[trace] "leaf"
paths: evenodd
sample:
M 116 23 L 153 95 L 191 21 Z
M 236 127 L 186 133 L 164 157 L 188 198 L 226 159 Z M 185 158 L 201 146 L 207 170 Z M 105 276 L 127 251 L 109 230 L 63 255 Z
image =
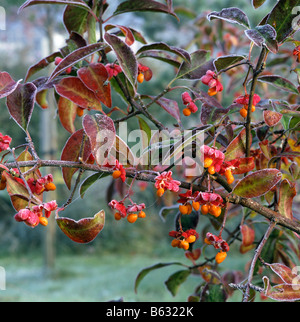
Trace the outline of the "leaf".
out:
M 264 169 L 252 173 L 248 175 L 238 182 L 234 188 L 233 193 L 241 197 L 250 198 L 258 197 L 265 194 L 275 186 L 282 178 L 282 174 L 279 170 L 275 169 Z
M 200 118 L 203 125 L 212 124 L 214 124 L 219 121 L 229 112 L 229 109 L 223 108 L 223 106 L 219 103 L 217 99 L 211 96 L 210 96 L 205 92 L 201 91 L 201 92 L 198 98 L 202 102 L 202 106 L 200 114 Z
M 242 236 L 242 245 L 246 247 L 247 247 L 253 244 L 255 237 L 255 233 L 254 229 L 249 226 L 250 225 L 242 224 L 240 228 Z
M 102 111 L 102 106 L 94 92 L 87 88 L 80 78 L 72 76 L 68 77 L 62 79 L 58 84 L 55 84 L 55 89 L 58 94 L 70 100 L 81 107 L 87 109 Z
M 273 272 L 279 276 L 284 283 L 289 284 L 294 284 L 295 282 L 295 278 L 298 276 L 290 268 L 280 263 L 274 263 L 270 264 L 266 263 L 266 267 L 267 265 Z
M 165 284 L 170 293 L 174 296 L 176 296 L 177 293 L 181 284 L 185 282 L 188 277 L 191 273 L 191 271 L 189 270 L 181 270 L 177 272 L 176 272 L 169 277 Z
M 267 83 L 279 89 L 287 91 L 291 93 L 298 94 L 299 94 L 297 87 L 290 81 L 287 79 L 283 77 L 276 75 L 265 75 L 264 76 L 260 76 L 257 80 L 261 82 Z
M 191 54 L 191 63 L 184 61 L 182 63 L 180 67 L 176 76 L 176 79 L 182 78 L 185 79 L 194 80 L 199 79 L 204 75 L 206 74 L 207 70 L 212 70 L 213 68 L 213 59 L 209 60 L 210 56 L 210 52 L 203 50 L 197 50 Z
M 239 166 L 237 168 L 233 169 L 232 170 L 232 174 L 243 174 L 251 171 L 254 170 L 255 166 L 255 161 L 254 157 L 247 157 L 243 158 L 237 158 L 240 162 Z
M 265 3 L 266 0 L 252 0 L 252 4 L 255 9 L 259 8 L 261 6 Z
M 120 4 L 115 11 L 113 15 L 114 16 L 128 12 L 141 11 L 150 11 L 165 13 L 174 16 L 178 21 L 179 19 L 169 6 L 163 4 L 156 1 L 150 0 L 131 0 L 129 1 L 125 1 Z
M 77 113 L 77 111 L 78 105 L 68 99 L 64 97 L 60 96 L 57 104 L 58 106 L 58 113 L 60 121 L 63 126 L 68 132 L 73 133 L 77 130 L 76 129 L 74 123 Z
M 100 179 L 105 177 L 111 174 L 109 173 L 96 173 L 90 176 L 86 179 L 84 181 L 81 185 L 80 188 L 80 194 L 81 198 L 83 198 L 87 190 L 96 182 Z
M 228 146 L 225 153 L 225 160 L 227 161 L 231 160 L 244 156 L 245 154 L 246 148 L 245 150 L 246 142 L 246 131 L 247 130 L 243 129 L 241 131 L 236 137 Z
M 237 8 L 233 7 L 230 8 L 227 8 L 223 9 L 219 12 L 215 12 L 215 11 L 208 14 L 207 19 L 210 21 L 214 19 L 219 19 L 227 21 L 232 23 L 236 23 L 250 29 L 250 25 L 249 20 L 246 14 L 241 10 Z
M 0 72 L 0 99 L 1 99 L 8 96 L 9 95 L 17 88 L 20 81 L 16 82 L 12 79 L 9 73 L 5 72 Z
M 245 31 L 246 36 L 252 41 L 259 47 L 263 45 L 265 45 L 271 52 L 276 54 L 278 51 L 278 44 L 276 40 L 276 35 L 277 37 L 276 31 L 273 27 L 267 24 L 268 25 L 258 26 L 253 29 L 250 29 Z
M 191 58 L 190 54 L 186 51 L 180 48 L 174 46 L 170 46 L 167 44 L 163 42 L 157 42 L 151 44 L 145 45 L 140 48 L 139 49 L 136 54 L 138 56 L 144 53 L 156 51 L 164 51 L 172 53 L 177 55 L 182 58 L 187 62 L 189 63 L 191 62 Z
M 90 141 L 89 140 L 82 128 L 71 135 L 67 141 L 62 151 L 61 160 L 64 161 L 79 162 L 79 158 L 81 157 L 83 162 L 86 162 L 92 153 Z M 62 170 L 64 180 L 67 187 L 71 190 L 71 183 L 73 175 L 78 171 L 78 168 L 71 168 L 63 167 Z
M 180 67 L 181 63 L 177 60 L 167 53 L 163 51 L 155 50 L 148 50 L 150 51 L 146 51 L 138 55 L 140 56 L 137 57 L 142 58 L 147 57 L 159 60 L 167 63 L 173 66 L 177 69 Z
M 268 24 L 274 27 L 277 33 L 277 37 L 276 39 L 279 44 L 283 42 L 289 37 L 293 35 L 299 28 L 297 24 L 299 19 L 298 13 L 299 9 L 299 0 L 279 0 L 268 15 L 262 20 L 261 24 Z
M 216 72 L 218 72 L 229 67 L 238 63 L 246 59 L 244 58 L 246 57 L 239 55 L 228 55 L 226 56 L 222 56 L 215 59 L 213 63 L 215 68 Z
M 79 69 L 77 73 L 79 78 L 84 84 L 88 88 L 93 91 L 97 99 L 98 99 L 105 105 L 110 108 L 112 107 L 111 91 L 111 87 L 109 82 L 107 82 L 108 78 L 108 73 L 104 65 L 99 63 L 95 64 L 94 63 L 87 66 L 88 67 L 83 67 Z
M 94 240 L 97 236 L 102 230 L 104 226 L 105 222 L 105 212 L 102 210 L 96 214 L 93 218 L 84 218 L 77 221 L 69 218 L 63 217 L 57 217 L 56 220 L 57 223 L 62 232 L 73 241 L 79 243 L 88 243 Z
M 117 57 L 119 64 L 127 78 L 134 88 L 136 85 L 137 78 L 138 72 L 138 64 L 135 56 L 133 52 L 129 46 L 118 37 L 114 35 L 107 33 L 105 33 L 104 38 L 114 51 Z
M 92 152 L 96 160 L 97 164 L 101 166 L 107 162 L 107 159 L 115 141 L 116 136 L 116 132 L 115 128 L 114 123 L 111 118 L 105 115 L 95 114 L 97 115 L 85 115 L 83 119 L 83 127 L 85 132 L 89 138 L 90 143 Z
M 283 115 L 281 113 L 274 111 L 268 110 L 264 110 L 263 115 L 265 123 L 270 127 L 272 127 L 278 124 L 280 121 Z
M 17 88 L 7 97 L 7 105 L 9 112 L 12 117 L 21 128 L 26 131 L 30 121 L 34 107 L 35 102 L 35 98 L 37 90 L 36 86 L 32 83 L 28 83 L 24 84 L 18 84 Z
M 57 66 L 50 76 L 48 80 L 48 83 L 60 74 L 66 70 L 70 67 L 98 51 L 105 49 L 108 45 L 104 43 L 95 43 L 75 50 L 65 57 Z
M 90 7 L 83 1 L 79 0 L 28 0 L 19 8 L 18 13 L 19 14 L 24 9 L 30 6 L 40 4 L 56 4 L 69 5 L 78 6 L 87 10 L 90 11 Z
M 134 43 L 135 39 L 133 33 L 130 28 L 129 28 L 125 26 L 119 25 L 107 24 L 105 27 L 105 31 L 107 31 L 114 28 L 119 28 L 125 37 L 125 43 L 129 46 L 130 46 Z
M 220 284 L 207 283 L 203 288 L 201 296 L 201 302 L 211 302 L 215 303 L 220 302 L 225 302 L 226 300 L 228 295 L 227 294 L 225 291 L 224 286 L 221 282 Z
M 80 7 L 77 7 L 72 5 L 68 5 L 65 9 L 63 18 L 64 24 L 66 28 L 70 35 L 72 32 L 76 32 L 81 35 L 82 35 L 86 32 L 87 28 L 87 20 L 89 13 L 88 11 Z
M 178 262 L 171 262 L 169 263 L 159 263 L 149 267 L 142 269 L 137 276 L 135 281 L 135 285 L 134 287 L 135 293 L 137 293 L 137 289 L 140 284 L 140 283 L 146 275 L 150 272 L 154 270 L 172 265 L 177 265 L 184 266 L 182 263 Z
M 293 204 L 293 200 L 297 193 L 295 186 L 295 184 L 293 184 L 286 179 L 283 179 L 280 185 L 279 192 L 278 210 L 280 214 L 287 218 L 291 220 L 293 220 L 293 213 L 292 208 Z
M 47 67 L 52 63 L 54 62 L 56 57 L 61 57 L 61 53 L 60 52 L 56 52 L 52 54 L 43 59 L 37 63 L 33 65 L 29 68 L 25 77 L 25 82 L 33 75 L 43 69 Z

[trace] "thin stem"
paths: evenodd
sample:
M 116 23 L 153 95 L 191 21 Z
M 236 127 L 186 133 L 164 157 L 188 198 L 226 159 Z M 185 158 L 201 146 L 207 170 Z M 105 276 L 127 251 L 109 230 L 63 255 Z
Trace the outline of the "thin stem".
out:
M 255 254 L 252 260 L 248 276 L 248 281 L 246 285 L 245 294 L 244 292 L 243 302 L 247 302 L 249 298 L 249 295 L 250 287 L 253 277 L 255 267 L 256 263 L 259 258 L 263 248 L 265 245 L 271 233 L 275 227 L 276 225 L 276 221 L 271 221 L 271 222 L 263 238 L 255 251 Z

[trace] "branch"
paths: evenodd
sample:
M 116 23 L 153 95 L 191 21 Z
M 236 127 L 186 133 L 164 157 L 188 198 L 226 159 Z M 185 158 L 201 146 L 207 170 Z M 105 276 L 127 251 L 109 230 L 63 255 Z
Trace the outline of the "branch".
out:
M 300 234 L 300 223 L 297 221 L 288 219 L 278 212 L 261 205 L 261 204 L 249 198 L 240 197 L 229 192 L 218 192 L 221 197 L 231 203 L 240 205 L 256 212 L 271 221 L 276 221 L 277 224 L 297 233 Z M 41 167 L 63 167 L 74 168 L 101 173 L 108 173 L 112 174 L 113 170 L 109 168 L 102 168 L 97 165 L 86 164 L 79 162 L 44 160 L 39 160 Z M 126 176 L 129 178 L 135 178 L 136 180 L 150 182 L 155 182 L 155 178 L 156 174 L 141 171 L 137 171 L 134 169 L 126 169 Z M 207 192 L 207 187 L 201 185 L 193 184 L 186 182 L 181 182 L 180 188 L 188 190 L 193 189 L 193 191 Z M 26 167 L 35 166 L 37 161 L 33 160 L 31 161 L 26 161 L 18 162 L 18 166 L 21 168 Z M 14 168 L 17 166 L 16 162 L 5 163 L 6 168 Z

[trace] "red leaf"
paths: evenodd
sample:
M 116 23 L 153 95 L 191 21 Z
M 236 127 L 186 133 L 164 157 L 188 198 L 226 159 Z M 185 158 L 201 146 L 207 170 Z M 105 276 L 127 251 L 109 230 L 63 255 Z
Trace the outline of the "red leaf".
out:
M 5 97 L 11 94 L 17 87 L 20 81 L 16 82 L 15 82 L 7 72 L 0 72 L 0 99 Z
M 247 158 L 237 158 L 240 162 L 239 166 L 236 168 L 232 170 L 232 174 L 243 174 L 251 171 L 254 170 L 255 166 L 254 158 L 253 157 L 249 157 Z
M 94 92 L 95 96 L 105 105 L 110 108 L 112 107 L 111 90 L 110 84 L 111 83 L 107 82 L 108 78 L 108 72 L 103 64 L 97 63 L 99 64 L 91 64 L 87 67 L 80 68 L 78 71 L 78 75 L 80 79 L 85 85 L 89 89 Z
M 121 30 L 125 37 L 125 43 L 130 46 L 134 43 L 135 39 L 133 33 L 130 28 L 126 27 L 127 26 L 117 25 L 109 24 L 105 26 L 105 31 L 107 31 L 114 28 L 119 28 Z
M 91 152 L 91 146 L 88 138 L 84 133 L 83 129 L 81 129 L 72 134 L 66 143 L 63 149 L 61 157 L 61 161 L 67 161 L 78 162 L 80 157 L 81 157 L 80 153 L 82 153 L 82 158 L 83 162 L 86 162 L 90 156 Z M 71 189 L 71 181 L 73 176 L 78 170 L 78 168 L 71 168 L 63 167 L 62 170 L 64 180 L 68 188 Z
M 253 244 L 255 237 L 255 231 L 249 226 L 245 224 L 240 227 L 242 235 L 242 245 L 246 247 L 247 247 Z
M 114 123 L 111 118 L 110 118 L 105 115 L 95 114 L 97 115 L 85 115 L 83 121 L 83 127 L 85 132 L 89 138 L 92 152 L 95 158 L 98 165 L 103 165 L 107 160 L 108 155 L 113 146 L 114 142 L 115 142 L 116 132 L 115 128 Z
M 52 73 L 48 80 L 48 83 L 52 80 L 57 76 L 68 69 L 70 67 L 91 55 L 96 52 L 107 47 L 107 45 L 103 43 L 97 43 L 95 44 L 90 45 L 83 47 L 82 47 L 74 51 L 67 56 L 60 62 Z
M 225 160 L 232 160 L 241 157 L 245 155 L 246 135 L 246 131 L 244 128 L 237 136 L 228 146 L 226 150 L 225 156 Z M 251 140 L 252 142 L 252 138 L 251 136 Z
M 86 87 L 82 81 L 77 77 L 67 77 L 63 79 L 59 83 L 54 86 L 58 94 L 70 100 L 83 108 L 97 110 L 102 111 L 102 107 L 101 104 L 94 93 Z
M 17 88 L 7 97 L 7 105 L 9 112 L 12 117 L 21 128 L 26 131 L 31 118 L 32 113 L 34 108 L 35 100 L 37 89 L 35 85 L 31 83 L 24 84 L 18 84 Z
M 293 214 L 292 210 L 293 202 L 294 197 L 297 195 L 295 184 L 290 183 L 287 179 L 285 179 L 281 182 L 279 190 L 279 195 L 278 210 L 280 214 L 287 218 L 292 220 L 293 218 Z
M 277 125 L 280 121 L 283 115 L 280 113 L 274 111 L 266 110 L 263 113 L 264 120 L 266 124 L 270 127 Z
M 77 113 L 77 109 L 78 105 L 71 101 L 61 96 L 58 101 L 58 112 L 60 120 L 60 121 L 63 126 L 68 132 L 73 133 L 76 131 L 74 123 Z
M 105 222 L 105 212 L 102 210 L 96 214 L 93 218 L 84 218 L 77 221 L 69 218 L 63 217 L 56 217 L 56 221 L 59 227 L 65 235 L 69 237 L 73 241 L 79 243 L 88 243 L 95 239 L 102 230 L 104 226 Z

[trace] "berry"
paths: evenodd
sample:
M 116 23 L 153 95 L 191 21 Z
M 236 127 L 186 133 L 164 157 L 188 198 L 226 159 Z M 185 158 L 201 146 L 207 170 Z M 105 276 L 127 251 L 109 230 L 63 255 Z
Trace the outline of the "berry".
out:
M 205 204 L 206 205 L 202 205 L 201 209 L 201 213 L 204 215 L 208 214 L 209 210 L 209 206 Z
M 211 166 L 213 162 L 213 159 L 209 158 L 205 158 L 204 163 L 204 168 L 207 168 Z
M 207 237 L 205 237 L 204 242 L 205 244 L 210 245 L 211 245 L 211 243 Z
M 56 189 L 56 187 L 54 183 L 50 182 L 49 184 L 48 182 L 45 186 L 45 190 L 48 191 L 55 191 Z
M 134 213 L 132 213 L 127 216 L 127 220 L 129 223 L 133 223 L 138 219 L 138 215 Z
M 227 252 L 220 251 L 215 257 L 216 262 L 219 264 L 223 262 L 227 256 Z
M 210 208 L 209 213 L 214 216 L 217 217 L 219 217 L 221 215 L 222 209 L 220 207 L 213 205 L 211 205 Z
M 47 226 L 48 225 L 48 221 L 47 218 L 43 217 L 39 217 L 39 223 L 43 226 Z
M 119 170 L 115 170 L 112 175 L 114 179 L 116 179 L 120 177 L 121 175 L 121 171 Z
M 198 211 L 200 207 L 200 203 L 198 202 L 193 201 L 192 206 L 196 212 L 197 211 Z
M 215 172 L 215 167 L 212 165 L 208 167 L 208 173 L 212 175 L 215 174 L 216 170 Z
M 189 249 L 189 244 L 186 240 L 182 240 L 180 243 L 180 248 L 184 248 L 182 249 L 187 250 Z
M 78 117 L 82 117 L 84 113 L 84 109 L 80 107 L 77 107 L 77 115 Z
M 192 243 L 196 241 L 196 236 L 192 235 L 191 235 L 185 240 L 189 243 Z
M 247 110 L 244 108 L 243 107 L 240 111 L 240 115 L 244 118 L 246 118 L 248 113 L 247 114 Z
M 208 91 L 208 95 L 211 96 L 213 96 L 217 94 L 219 92 L 214 88 L 210 88 Z
M 156 193 L 158 197 L 162 197 L 163 193 L 164 195 L 165 190 L 163 188 L 159 188 Z
M 118 212 L 114 214 L 114 215 L 115 220 L 119 220 L 117 221 L 121 220 L 122 217 L 120 213 Z
M 179 246 L 181 242 L 181 241 L 177 239 L 173 239 L 171 243 L 171 246 L 174 247 L 179 247 Z
M 183 112 L 184 116 L 190 116 L 191 114 L 191 110 L 189 108 L 185 108 L 184 110 L 183 108 Z
M 235 180 L 230 169 L 227 169 L 225 172 L 225 176 L 227 180 L 228 185 L 229 184 L 232 184 L 234 181 Z
M 190 108 L 191 113 L 196 113 L 198 110 L 198 108 L 194 102 L 190 102 L 188 105 L 189 110 Z
M 144 79 L 144 74 L 143 73 L 139 73 L 137 79 L 137 80 L 139 83 L 143 83 Z
M 191 98 L 189 93 L 188 92 L 184 92 L 183 94 L 182 92 L 182 100 L 184 105 L 186 105 L 190 103 L 191 101 L 192 103 L 192 98 Z
M 146 215 L 144 211 L 140 211 L 139 215 L 138 213 L 138 218 L 145 218 L 146 216 Z
M 188 214 L 188 210 L 189 210 L 187 206 L 185 205 L 180 205 L 179 208 L 180 213 L 184 215 Z

